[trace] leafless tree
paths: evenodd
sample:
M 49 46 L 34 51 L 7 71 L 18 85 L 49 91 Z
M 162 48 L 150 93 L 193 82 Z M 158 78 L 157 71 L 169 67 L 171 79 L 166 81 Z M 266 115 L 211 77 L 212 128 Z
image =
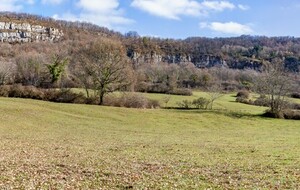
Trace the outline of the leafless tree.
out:
M 208 109 L 213 109 L 213 105 L 215 101 L 225 95 L 222 93 L 222 89 L 221 82 L 214 82 L 216 83 L 211 86 L 207 87 L 207 93 L 209 97 L 209 102 L 210 102 L 208 106 Z
M 116 41 L 103 38 L 97 40 L 84 47 L 79 51 L 78 58 L 80 65 L 82 69 L 82 73 L 77 73 L 79 79 L 81 79 L 82 83 L 86 83 L 87 86 L 87 80 L 91 80 L 93 84 L 92 87 L 96 90 L 99 97 L 99 104 L 102 105 L 104 96 L 108 93 L 124 88 L 129 85 L 129 82 L 131 78 L 131 66 L 126 56 L 124 49 L 120 43 Z M 83 80 L 83 73 L 87 78 Z
M 43 75 L 45 71 L 46 67 L 45 66 L 45 61 L 42 55 L 38 54 L 20 54 L 16 59 L 15 79 L 16 84 L 17 83 L 21 83 L 25 85 L 28 85 L 39 86 L 41 82 L 43 79 Z
M 13 70 L 12 67 L 13 69 L 12 63 L 0 62 L 0 85 L 5 85 L 8 81 L 9 83 L 9 80 L 12 75 Z
M 293 87 L 292 82 L 292 78 L 289 73 L 285 70 L 282 60 L 276 59 L 269 63 L 265 63 L 265 67 L 264 71 L 261 76 L 262 77 L 259 77 L 255 83 L 257 92 L 266 96 L 267 97 L 270 109 L 269 112 L 275 116 L 273 117 L 280 117 L 281 114 L 286 104 L 286 98 L 287 96 L 291 91 Z

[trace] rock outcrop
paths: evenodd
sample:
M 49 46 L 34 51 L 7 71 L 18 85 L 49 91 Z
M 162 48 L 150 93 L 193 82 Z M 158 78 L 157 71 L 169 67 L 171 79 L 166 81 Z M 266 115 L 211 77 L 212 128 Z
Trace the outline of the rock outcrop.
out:
M 209 68 L 217 66 L 220 67 L 224 67 L 234 69 L 246 69 L 261 70 L 263 64 L 259 61 L 254 60 L 245 58 L 238 60 L 232 59 L 234 60 L 226 60 L 224 59 L 220 56 L 203 54 L 187 55 L 176 54 L 174 55 L 163 55 L 155 53 L 155 52 L 144 54 L 136 53 L 138 52 L 129 51 L 127 55 L 133 61 L 135 65 L 139 65 L 145 63 L 151 64 L 152 63 L 158 63 L 163 62 L 173 64 L 187 63 L 191 63 L 195 65 L 196 67 L 201 68 Z
M 196 66 L 200 68 L 207 68 L 217 66 L 229 67 L 228 66 L 225 60 L 218 56 L 208 55 L 199 55 L 195 56 L 191 55 L 182 55 L 178 54 L 174 55 L 162 55 L 154 53 L 145 54 L 141 54 L 136 52 L 128 52 L 128 57 L 132 59 L 136 65 L 138 65 L 144 63 L 157 63 L 164 62 L 172 64 L 188 63 L 192 63 Z
M 40 41 L 44 41 L 55 42 L 62 38 L 64 34 L 61 30 L 55 28 L 42 26 L 40 25 L 32 25 L 28 23 L 1 22 L 0 20 L 0 42 L 17 43 L 22 43 Z

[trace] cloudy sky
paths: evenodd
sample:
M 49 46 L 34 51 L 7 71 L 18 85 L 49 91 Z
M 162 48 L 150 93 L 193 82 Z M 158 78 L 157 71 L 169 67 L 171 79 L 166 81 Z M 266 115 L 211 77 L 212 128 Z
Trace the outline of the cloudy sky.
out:
M 185 38 L 190 36 L 213 37 L 222 37 L 239 36 L 244 34 L 251 35 L 280 36 L 293 36 L 300 37 L 300 29 L 299 25 L 300 11 L 300 0 L 206 0 L 0 0 L 0 11 L 4 11 L 23 12 L 72 21 L 86 21 L 124 33 L 128 31 L 136 31 L 141 35 L 155 36 L 166 38 Z

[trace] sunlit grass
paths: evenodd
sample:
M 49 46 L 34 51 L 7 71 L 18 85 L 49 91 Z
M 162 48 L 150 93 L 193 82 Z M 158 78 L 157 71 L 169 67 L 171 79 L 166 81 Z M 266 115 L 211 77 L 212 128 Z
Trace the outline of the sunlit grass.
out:
M 258 116 L 265 108 L 236 103 L 233 94 L 227 94 L 217 100 L 215 109 L 211 111 L 159 109 L 153 110 L 120 108 L 70 104 L 62 104 L 20 99 L 0 98 L 1 121 L 0 126 L 0 189 L 28 189 L 32 188 L 45 189 L 152 189 L 203 189 L 207 188 L 218 189 L 300 189 L 300 126 L 299 121 L 268 119 Z M 169 105 L 176 105 L 177 101 L 205 96 L 204 92 L 195 92 L 192 97 L 172 96 Z M 159 94 L 146 94 L 147 97 L 161 100 L 166 96 Z

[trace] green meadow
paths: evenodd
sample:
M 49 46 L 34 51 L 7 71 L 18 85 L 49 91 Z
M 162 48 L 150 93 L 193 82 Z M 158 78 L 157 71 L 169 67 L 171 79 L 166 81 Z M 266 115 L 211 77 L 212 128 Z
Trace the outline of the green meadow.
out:
M 24 99 L 0 98 L 0 189 L 300 189 L 300 121 L 284 120 L 264 118 L 260 116 L 266 108 L 236 103 L 233 94 L 226 94 L 215 102 L 213 110 L 142 109 L 131 109 L 89 105 L 63 104 Z M 176 102 L 186 99 L 192 100 L 207 94 L 196 91 L 192 97 L 176 96 L 171 96 L 168 106 L 176 106 Z M 164 105 L 163 99 L 168 95 L 152 94 L 146 94 L 147 97 L 159 100 Z

